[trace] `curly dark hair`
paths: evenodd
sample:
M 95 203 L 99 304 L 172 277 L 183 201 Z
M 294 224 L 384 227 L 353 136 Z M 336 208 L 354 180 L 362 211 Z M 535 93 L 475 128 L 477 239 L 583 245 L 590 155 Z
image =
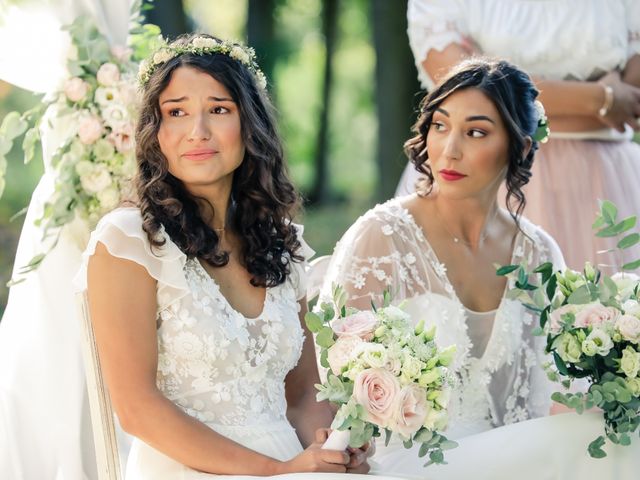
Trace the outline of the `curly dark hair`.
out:
M 538 113 L 534 103 L 539 93 L 528 74 L 506 61 L 474 58 L 462 62 L 452 69 L 440 84 L 421 101 L 419 118 L 411 129 L 416 134 L 404 143 L 406 154 L 416 169 L 427 177 L 418 184 L 419 193 L 428 194 L 433 190 L 434 178 L 427 150 L 427 138 L 433 115 L 442 102 L 455 92 L 470 88 L 479 89 L 494 103 L 505 125 L 509 137 L 508 162 L 506 177 L 506 202 L 507 208 L 518 226 L 520 217 L 527 202 L 522 187 L 527 184 L 530 178 L 534 155 L 539 143 L 532 138 L 538 127 Z M 527 155 L 522 157 L 529 137 L 533 144 Z
M 145 231 L 152 245 L 158 247 L 166 243 L 161 234 L 162 227 L 171 239 L 189 258 L 198 257 L 215 267 L 225 266 L 229 260 L 229 253 L 221 249 L 218 235 L 203 218 L 203 210 L 213 213 L 213 207 L 204 199 L 196 197 L 189 192 L 181 181 L 168 171 L 168 163 L 160 148 L 158 134 L 162 117 L 158 98 L 170 82 L 173 72 L 180 67 L 191 67 L 208 74 L 227 88 L 239 111 L 242 137 L 245 147 L 244 160 L 234 173 L 229 210 L 226 214 L 226 228 L 235 231 L 241 239 L 241 261 L 252 277 L 251 285 L 263 287 L 272 287 L 283 283 L 291 272 L 290 262 L 304 259 L 297 253 L 301 246 L 295 228 L 291 221 L 300 204 L 299 196 L 288 177 L 282 145 L 276 126 L 272 105 L 264 91 L 257 85 L 255 75 L 241 63 L 224 54 L 198 55 L 187 53 L 171 59 L 154 71 L 144 89 L 136 135 L 136 151 L 138 172 L 135 183 Z M 179 37 L 173 44 L 184 44 L 192 41 L 195 35 Z

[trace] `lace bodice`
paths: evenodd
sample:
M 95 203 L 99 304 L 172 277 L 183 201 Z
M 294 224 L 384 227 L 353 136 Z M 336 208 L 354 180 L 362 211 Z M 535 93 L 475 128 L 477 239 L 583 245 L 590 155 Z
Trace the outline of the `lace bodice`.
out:
M 152 250 L 142 229 L 139 209 L 129 208 L 116 210 L 104 217 L 93 234 L 84 257 L 83 268 L 77 277 L 79 285 L 86 287 L 86 262 L 93 253 L 97 242 L 103 243 L 112 255 L 139 263 L 157 280 L 158 303 L 157 324 L 158 352 L 157 385 L 165 395 L 188 414 L 204 422 L 224 428 L 258 426 L 286 419 L 285 376 L 296 365 L 300 355 L 304 336 L 298 317 L 299 306 L 296 300 L 304 295 L 304 264 L 292 263 L 292 273 L 285 283 L 267 290 L 262 313 L 255 318 L 247 318 L 232 308 L 220 291 L 219 287 L 196 259 L 188 259 L 167 236 L 165 246 Z M 301 254 L 306 258 L 313 253 L 299 236 L 302 244 Z
M 480 349 L 481 355 L 478 359 L 470 354 L 473 344 L 468 332 L 467 311 L 458 298 L 447 276 L 446 266 L 439 261 L 420 227 L 397 198 L 366 212 L 348 231 L 335 248 L 321 293 L 321 300 L 329 299 L 332 282 L 344 285 L 353 303 L 362 308 L 372 300 L 379 304 L 383 290 L 389 286 L 394 303 L 404 302 L 404 307 L 416 321 L 424 318 L 428 324 L 435 324 L 437 328 L 436 340 L 444 346 L 457 344 L 457 356 L 452 367 L 457 371 L 458 384 L 452 396 L 450 433 L 453 437 L 548 414 L 552 386 L 540 365 L 545 361 L 543 339 L 531 335 L 534 317 L 518 302 L 503 298 L 496 312 L 486 346 Z M 531 266 L 551 260 L 557 269 L 565 266 L 557 245 L 543 230 L 522 218 L 521 231 L 515 240 L 511 263 L 524 263 Z
M 421 65 L 430 49 L 442 50 L 452 43 L 465 44 L 471 43 L 485 55 L 508 59 L 533 75 L 551 79 L 574 79 L 585 80 L 616 68 L 623 68 L 629 57 L 640 52 L 640 2 L 633 0 L 410 0 L 408 8 L 408 34 L 423 87 L 430 89 L 434 84 Z

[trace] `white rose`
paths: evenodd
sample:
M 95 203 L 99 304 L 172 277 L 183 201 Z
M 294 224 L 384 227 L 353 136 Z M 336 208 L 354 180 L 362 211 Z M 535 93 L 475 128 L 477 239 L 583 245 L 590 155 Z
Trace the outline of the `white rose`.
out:
M 78 136 L 81 142 L 86 145 L 92 144 L 98 140 L 102 136 L 103 130 L 102 124 L 99 118 L 93 115 L 87 115 L 80 118 L 78 129 Z
M 635 300 L 626 300 L 622 305 L 623 310 L 626 314 L 635 316 L 640 318 L 640 303 Z
M 409 382 L 412 382 L 420 377 L 423 368 L 425 368 L 426 364 L 414 357 L 408 353 L 405 353 L 402 363 L 401 372 L 401 378 Z
M 108 62 L 101 65 L 97 73 L 97 79 L 100 84 L 106 86 L 112 86 L 116 84 L 120 79 L 120 72 L 118 67 L 112 63 Z
M 327 359 L 332 372 L 336 375 L 340 375 L 342 370 L 349 362 L 352 354 L 354 350 L 362 341 L 358 336 L 343 336 L 338 338 L 334 344 L 328 349 L 327 355 Z
M 78 102 L 84 99 L 90 89 L 90 85 L 79 77 L 73 77 L 65 82 L 64 88 L 64 92 L 66 96 L 70 101 L 74 102 Z
M 129 107 L 132 105 L 137 105 L 139 101 L 139 97 L 138 90 L 132 84 L 128 83 L 123 83 L 119 88 L 118 93 L 121 103 Z
M 195 48 L 211 48 L 215 47 L 218 42 L 214 39 L 205 37 L 198 37 L 194 39 L 193 39 L 191 43 Z
M 77 173 L 80 177 L 87 175 L 93 171 L 94 164 L 91 162 L 86 160 L 82 160 L 75 164 L 75 169 Z
M 566 362 L 576 363 L 579 362 L 582 352 L 581 344 L 575 336 L 568 332 L 565 332 L 557 337 L 552 344 L 552 348 L 556 349 L 559 356 Z
M 100 139 L 94 143 L 93 148 L 93 152 L 96 158 L 100 160 L 107 160 L 114 156 L 114 146 L 108 140 L 104 139 Z
M 629 273 L 616 273 L 611 277 L 617 286 L 619 291 L 619 294 L 622 299 L 627 299 L 632 295 L 634 290 L 640 279 L 637 274 Z
M 411 319 L 407 312 L 393 305 L 383 308 L 380 313 L 384 315 L 388 319 L 393 322 L 396 321 L 406 321 Z
M 103 210 L 108 211 L 112 210 L 117 207 L 120 201 L 120 198 L 118 190 L 112 186 L 97 193 L 97 198 Z
M 620 369 L 627 377 L 631 378 L 635 378 L 640 370 L 640 355 L 632 346 L 627 346 L 622 353 L 622 357 L 620 360 Z
M 91 170 L 80 176 L 80 181 L 83 188 L 88 194 L 97 194 L 111 185 L 111 176 L 106 166 L 102 164 L 93 164 Z
M 626 314 L 621 316 L 620 316 L 616 322 L 616 326 L 618 330 L 625 340 L 635 343 L 640 343 L 640 319 L 632 315 Z
M 250 63 L 250 56 L 245 50 L 238 46 L 234 46 L 229 54 L 230 57 L 246 65 Z
M 446 410 L 437 410 L 434 408 L 428 408 L 427 415 L 423 424 L 424 427 L 432 431 L 437 430 L 443 430 L 447 426 L 448 420 L 448 415 Z

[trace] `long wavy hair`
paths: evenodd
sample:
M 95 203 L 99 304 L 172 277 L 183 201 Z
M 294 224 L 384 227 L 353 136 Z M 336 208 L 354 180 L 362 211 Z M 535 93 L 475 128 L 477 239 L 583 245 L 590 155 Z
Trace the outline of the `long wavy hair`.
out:
M 300 246 L 295 228 L 291 221 L 300 204 L 299 196 L 288 177 L 282 145 L 276 126 L 272 106 L 266 94 L 257 84 L 254 75 L 241 63 L 224 54 L 197 55 L 186 53 L 171 59 L 154 71 L 144 89 L 138 125 L 136 131 L 136 149 L 138 172 L 135 183 L 145 231 L 152 245 L 158 247 L 166 243 L 161 233 L 163 228 L 172 241 L 190 258 L 197 257 L 216 267 L 225 266 L 229 260 L 229 253 L 221 249 L 218 235 L 203 218 L 203 212 L 216 213 L 208 202 L 191 194 L 180 180 L 169 172 L 167 160 L 159 147 L 158 134 L 162 118 L 158 98 L 170 82 L 173 72 L 180 67 L 190 67 L 206 73 L 225 86 L 239 109 L 242 140 L 245 146 L 244 159 L 233 175 L 231 198 L 225 226 L 237 233 L 241 240 L 241 261 L 252 277 L 251 285 L 263 287 L 272 287 L 283 283 L 291 272 L 290 262 L 303 260 L 298 253 Z M 193 40 L 194 34 L 177 39 L 173 44 L 184 44 Z
M 508 156 L 508 165 L 505 179 L 507 192 L 506 199 L 507 208 L 518 226 L 520 217 L 527 201 L 521 188 L 529 182 L 535 152 L 538 148 L 538 143 L 532 138 L 538 127 L 538 112 L 534 103 L 538 95 L 538 91 L 527 74 L 507 61 L 473 58 L 462 62 L 452 69 L 436 89 L 431 92 L 421 101 L 419 118 L 412 128 L 414 136 L 405 142 L 404 146 L 406 154 L 418 172 L 426 176 L 417 185 L 419 194 L 427 195 L 433 190 L 434 178 L 427 149 L 427 139 L 434 112 L 452 93 L 473 87 L 483 92 L 495 105 L 506 127 L 509 139 Z M 523 156 L 528 138 L 533 142 L 527 155 Z

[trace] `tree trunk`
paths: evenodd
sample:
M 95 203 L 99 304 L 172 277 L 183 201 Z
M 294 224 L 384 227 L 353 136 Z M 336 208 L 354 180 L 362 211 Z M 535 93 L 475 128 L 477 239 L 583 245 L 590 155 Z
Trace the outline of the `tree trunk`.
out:
M 248 45 L 256 50 L 257 59 L 261 69 L 269 82 L 273 82 L 273 74 L 276 62 L 277 54 L 275 31 L 275 20 L 274 16 L 277 0 L 248 0 L 248 7 L 247 27 Z
M 322 29 L 325 40 L 325 51 L 324 74 L 319 127 L 318 132 L 314 168 L 315 173 L 313 186 L 309 195 L 309 202 L 316 204 L 327 203 L 330 199 L 330 180 L 328 160 L 328 126 L 331 101 L 333 68 L 332 63 L 335 49 L 337 34 L 338 0 L 327 0 L 322 2 L 323 8 Z
M 153 8 L 146 11 L 145 18 L 147 22 L 159 26 L 165 38 L 173 39 L 180 35 L 188 32 L 192 30 L 189 25 L 184 10 L 182 0 L 156 0 L 152 2 L 146 1 L 145 4 L 152 4 Z
M 373 0 L 371 4 L 372 8 L 374 45 L 376 53 L 375 84 L 375 97 L 377 101 L 378 133 L 376 161 L 378 169 L 378 178 L 375 195 L 375 201 L 383 201 L 392 197 L 407 160 L 403 152 L 403 144 L 410 135 L 410 127 L 415 120 L 415 114 L 420 97 L 415 95 L 420 89 L 407 35 L 407 0 Z

